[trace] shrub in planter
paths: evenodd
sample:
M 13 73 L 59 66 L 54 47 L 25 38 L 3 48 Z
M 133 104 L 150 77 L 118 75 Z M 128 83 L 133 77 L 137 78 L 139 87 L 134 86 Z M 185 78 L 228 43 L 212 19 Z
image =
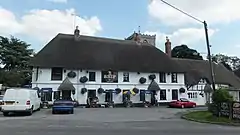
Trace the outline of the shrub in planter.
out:
M 76 76 L 76 72 L 71 71 L 69 72 L 68 72 L 67 76 L 70 78 L 75 78 Z
M 81 90 L 81 94 L 83 94 L 87 92 L 87 89 L 86 88 L 82 88 Z
M 186 90 L 184 88 L 180 88 L 179 91 L 181 93 L 185 93 Z
M 133 92 L 137 94 L 138 92 L 139 94 L 139 89 L 137 88 L 133 88 Z
M 80 82 L 82 83 L 86 83 L 88 80 L 89 79 L 85 76 L 84 76 L 80 78 Z
M 149 79 L 152 80 L 156 79 L 156 75 L 155 74 L 151 74 L 150 76 L 149 74 Z
M 120 88 L 116 88 L 116 90 L 115 88 L 116 94 L 120 94 L 121 93 L 121 89 Z
M 139 79 L 140 84 L 141 83 L 142 84 L 146 83 L 146 78 L 142 77 Z
M 104 93 L 104 89 L 102 88 L 98 88 L 98 93 L 100 94 Z

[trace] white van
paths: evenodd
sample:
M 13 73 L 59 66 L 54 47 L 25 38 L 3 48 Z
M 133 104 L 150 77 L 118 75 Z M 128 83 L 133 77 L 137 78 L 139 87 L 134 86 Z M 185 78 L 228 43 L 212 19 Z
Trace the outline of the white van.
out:
M 5 116 L 6 116 L 11 112 L 26 112 L 30 115 L 32 115 L 33 111 L 40 110 L 40 106 L 41 102 L 40 96 L 37 90 L 24 88 L 9 88 L 11 89 L 7 89 L 4 95 L 3 100 L 4 104 L 2 106 L 2 111 L 4 115 Z

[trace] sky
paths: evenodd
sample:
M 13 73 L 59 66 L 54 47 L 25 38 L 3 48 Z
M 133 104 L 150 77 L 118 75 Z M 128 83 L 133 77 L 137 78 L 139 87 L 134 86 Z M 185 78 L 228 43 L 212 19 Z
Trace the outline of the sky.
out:
M 158 0 L 0 0 L 0 35 L 8 37 L 12 35 L 32 45 L 31 46 L 36 52 L 43 48 L 47 43 L 59 33 L 63 33 L 72 34 L 74 30 L 74 25 L 79 26 L 80 32 L 83 35 L 95 36 L 112 38 L 123 39 L 129 36 L 135 31 L 139 30 L 138 25 L 142 34 L 156 34 L 157 39 L 156 46 L 160 49 L 164 51 L 164 42 L 167 35 L 172 43 L 172 48 L 178 45 L 185 44 L 201 53 L 205 57 L 207 53 L 205 35 L 203 27 L 203 24 L 181 13 Z M 208 24 L 208 29 L 212 53 L 216 54 L 220 53 L 232 56 L 236 56 L 240 57 L 240 52 L 237 51 L 240 49 L 240 30 L 238 29 L 240 25 L 240 0 L 168 0 L 164 0 L 203 21 L 205 20 Z

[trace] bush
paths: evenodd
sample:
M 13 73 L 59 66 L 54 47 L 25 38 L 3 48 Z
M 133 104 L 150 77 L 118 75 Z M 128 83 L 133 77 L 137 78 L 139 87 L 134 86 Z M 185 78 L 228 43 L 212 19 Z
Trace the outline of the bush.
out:
M 212 95 L 212 102 L 215 104 L 219 104 L 223 102 L 232 102 L 233 101 L 233 97 L 229 94 L 228 90 L 224 89 L 219 89 L 215 91 L 214 91 Z
M 215 91 L 214 91 L 212 95 L 212 105 L 211 103 L 208 107 L 208 110 L 214 114 L 214 115 L 219 116 L 221 115 L 219 114 L 220 112 L 221 103 L 231 103 L 233 100 L 233 98 L 229 93 L 227 89 L 219 89 Z

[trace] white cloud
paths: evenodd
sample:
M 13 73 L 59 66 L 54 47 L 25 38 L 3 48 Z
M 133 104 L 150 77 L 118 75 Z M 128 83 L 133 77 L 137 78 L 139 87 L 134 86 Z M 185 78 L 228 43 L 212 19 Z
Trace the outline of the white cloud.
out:
M 172 43 L 172 47 L 177 46 L 175 45 L 185 44 L 191 46 L 195 45 L 198 41 L 205 40 L 205 34 L 204 29 L 192 28 L 182 28 L 184 29 L 179 29 L 176 31 L 170 34 L 163 33 L 159 31 L 155 32 L 146 31 L 145 34 L 149 34 L 151 35 L 156 34 L 157 45 L 161 46 L 165 43 L 166 39 L 166 37 L 168 37 Z M 219 30 L 208 29 L 209 37 L 211 37 L 214 33 L 218 31 Z
M 240 10 L 239 6 L 240 4 L 240 0 L 187 0 L 167 0 L 167 2 L 168 2 L 190 14 L 200 19 L 201 20 L 205 20 L 209 23 L 211 24 L 220 23 L 228 23 L 234 21 L 240 20 Z M 183 14 L 169 6 L 163 3 L 159 0 L 151 0 L 151 1 L 148 6 L 148 11 L 151 17 L 152 17 L 165 24 L 170 25 L 174 25 L 178 26 L 182 25 L 186 25 L 190 23 L 197 23 L 193 19 Z
M 19 34 L 23 34 L 40 40 L 46 42 L 53 38 L 55 36 L 59 33 L 65 33 L 72 34 L 74 29 L 73 27 L 74 23 L 74 16 L 71 15 L 75 13 L 74 9 L 69 9 L 64 11 L 56 10 L 38 10 L 40 9 L 33 10 L 24 15 L 19 18 L 16 17 L 11 11 L 4 9 L 0 7 L 0 19 L 1 17 L 0 26 L 0 34 L 2 35 Z M 102 30 L 101 23 L 100 25 L 100 20 L 95 16 L 88 18 L 76 17 L 76 25 L 78 25 L 80 30 L 81 34 L 88 35 L 94 35 L 98 32 Z
M 46 0 L 48 1 L 56 3 L 67 3 L 69 1 L 67 0 Z

